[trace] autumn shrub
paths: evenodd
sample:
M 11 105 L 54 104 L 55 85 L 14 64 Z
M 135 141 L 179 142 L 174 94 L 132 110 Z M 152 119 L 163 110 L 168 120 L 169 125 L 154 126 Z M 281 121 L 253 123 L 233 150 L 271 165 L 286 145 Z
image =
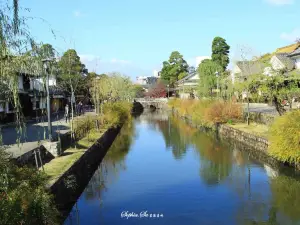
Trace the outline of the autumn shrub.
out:
M 284 162 L 295 163 L 299 164 L 300 160 L 300 110 L 289 112 L 282 116 L 276 118 L 269 131 L 269 143 L 270 141 L 269 149 L 269 153 L 276 158 Z
M 230 121 L 236 121 L 241 119 L 242 117 L 242 108 L 240 104 L 235 103 L 231 102 L 219 101 L 215 101 L 207 108 L 205 117 L 208 122 L 219 123 L 224 123 Z
M 223 122 L 240 120 L 242 117 L 242 108 L 240 104 L 233 102 L 218 101 L 209 99 L 193 100 L 186 100 L 174 99 L 169 101 L 169 106 L 175 108 L 179 114 L 179 115 L 184 116 L 191 116 L 193 122 L 202 125 L 211 125 L 218 122 L 225 123 Z

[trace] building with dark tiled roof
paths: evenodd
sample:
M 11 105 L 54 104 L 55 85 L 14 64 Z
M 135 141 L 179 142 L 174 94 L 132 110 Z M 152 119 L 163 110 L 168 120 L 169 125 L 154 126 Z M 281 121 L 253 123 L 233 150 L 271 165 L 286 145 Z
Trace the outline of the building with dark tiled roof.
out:
M 283 69 L 287 69 L 289 71 L 293 70 L 295 67 L 295 60 L 290 57 L 289 56 L 287 53 L 278 53 L 280 54 L 276 54 L 271 58 L 270 62 L 272 66 L 273 69 L 277 71 Z
M 288 55 L 290 58 L 294 60 L 296 69 L 300 69 L 300 47 L 297 48 L 297 49 L 292 52 Z
M 241 82 L 245 80 L 249 75 L 260 74 L 264 72 L 264 68 L 265 68 L 264 64 L 258 61 L 239 61 L 237 62 L 236 62 L 231 74 L 231 78 L 233 83 L 236 82 Z

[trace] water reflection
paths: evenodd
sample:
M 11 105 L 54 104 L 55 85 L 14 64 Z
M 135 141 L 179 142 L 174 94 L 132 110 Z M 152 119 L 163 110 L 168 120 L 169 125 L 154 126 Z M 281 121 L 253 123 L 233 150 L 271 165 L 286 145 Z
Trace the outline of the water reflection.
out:
M 130 145 L 131 145 L 134 138 L 136 136 L 133 121 L 129 121 L 129 122 L 123 125 L 122 129 L 110 148 L 105 157 L 94 174 L 85 190 L 83 194 L 84 198 L 87 202 L 90 201 L 92 202 L 96 200 L 99 204 L 100 209 L 102 205 L 102 194 L 106 192 L 109 185 L 118 179 L 118 175 L 121 170 L 126 170 L 126 157 L 130 149 Z M 70 225 L 75 224 L 80 224 L 78 205 L 76 204 L 70 214 L 65 223 Z
M 212 224 L 254 224 L 285 225 L 300 224 L 300 209 L 298 205 L 300 201 L 300 182 L 297 178 L 281 174 L 278 170 L 258 161 L 239 145 L 215 138 L 214 134 L 204 133 L 175 118 L 156 113 L 142 115 L 133 123 L 129 123 L 124 127 L 86 188 L 65 224 L 95 224 Z M 125 220 L 119 217 L 122 210 L 138 212 L 142 210 L 155 210 L 166 215 L 162 220 Z

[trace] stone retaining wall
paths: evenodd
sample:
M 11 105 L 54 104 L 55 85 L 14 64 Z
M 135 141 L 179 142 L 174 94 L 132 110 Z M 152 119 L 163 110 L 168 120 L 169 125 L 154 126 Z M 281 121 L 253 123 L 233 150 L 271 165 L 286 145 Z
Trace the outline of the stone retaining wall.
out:
M 262 113 L 256 112 L 250 112 L 250 121 L 252 121 L 256 123 L 268 125 L 268 126 L 272 124 L 274 121 L 276 116 L 271 114 Z M 244 111 L 243 116 L 244 121 L 246 121 L 247 117 L 247 112 L 245 112 Z
M 217 128 L 218 133 L 227 138 L 232 138 L 249 146 L 257 150 L 259 150 L 265 153 L 267 153 L 268 145 L 269 145 L 268 140 L 262 137 L 257 136 L 240 130 L 233 128 L 224 124 L 220 124 Z
M 51 193 L 54 195 L 54 200 L 56 204 L 58 209 L 62 214 L 63 219 L 68 215 L 74 205 L 81 194 L 82 193 L 107 152 L 110 147 L 120 131 L 121 127 L 117 127 L 108 129 L 97 142 L 93 145 L 65 172 L 50 188 Z

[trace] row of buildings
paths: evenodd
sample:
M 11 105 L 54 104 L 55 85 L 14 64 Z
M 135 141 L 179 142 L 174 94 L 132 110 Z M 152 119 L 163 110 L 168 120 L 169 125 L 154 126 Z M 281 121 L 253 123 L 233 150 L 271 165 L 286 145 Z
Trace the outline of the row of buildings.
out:
M 38 77 L 27 73 L 20 72 L 18 74 L 17 85 L 20 107 L 23 116 L 28 119 L 39 117 L 46 114 L 47 102 L 47 95 L 45 81 L 42 77 Z M 57 84 L 57 77 L 54 75 L 49 75 L 49 84 L 50 106 L 51 113 L 57 113 L 64 110 L 65 105 L 71 102 L 70 94 L 66 91 L 61 89 Z M 10 122 L 15 120 L 16 110 L 11 94 L 9 92 L 1 91 L 0 100 L 0 122 Z M 84 97 L 82 96 L 75 96 L 78 97 Z
M 247 61 L 240 61 L 236 62 L 231 73 L 231 79 L 233 83 L 237 81 L 243 81 L 248 76 L 252 74 L 263 74 L 269 76 L 275 75 L 280 71 L 287 74 L 292 71 L 300 72 L 300 43 L 296 43 L 291 45 L 280 48 L 278 48 L 275 52 L 271 54 L 267 54 L 255 60 Z
M 300 43 L 296 43 L 285 47 L 279 48 L 272 54 L 267 54 L 259 58 L 247 61 L 238 61 L 234 63 L 233 68 L 228 79 L 233 83 L 238 82 L 236 81 L 243 82 L 249 75 L 256 74 L 263 74 L 267 76 L 271 76 L 276 75 L 280 71 L 288 76 L 290 72 L 300 73 Z M 179 90 L 179 94 L 181 98 L 188 98 L 192 95 L 196 95 L 196 92 L 199 81 L 199 76 L 197 72 L 193 70 L 189 75 L 182 79 L 176 82 L 176 88 L 173 90 Z

